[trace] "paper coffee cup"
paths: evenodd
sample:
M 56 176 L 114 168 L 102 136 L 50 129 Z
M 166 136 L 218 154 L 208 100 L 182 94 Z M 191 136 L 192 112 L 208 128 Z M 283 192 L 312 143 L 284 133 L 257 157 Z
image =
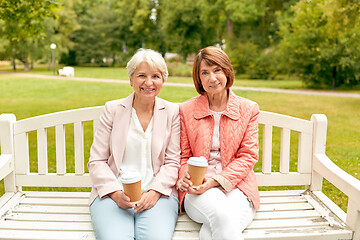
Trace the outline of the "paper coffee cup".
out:
M 135 202 L 140 200 L 141 198 L 142 193 L 141 192 L 141 176 L 139 172 L 135 171 L 126 171 L 128 172 L 124 172 L 121 176 L 121 181 L 123 185 L 124 191 L 125 194 L 129 197 L 131 202 Z
M 208 164 L 207 160 L 206 158 L 201 156 L 202 157 L 190 157 L 188 161 L 188 172 L 190 176 L 190 179 L 194 187 L 201 185 L 203 182 L 203 181 Z

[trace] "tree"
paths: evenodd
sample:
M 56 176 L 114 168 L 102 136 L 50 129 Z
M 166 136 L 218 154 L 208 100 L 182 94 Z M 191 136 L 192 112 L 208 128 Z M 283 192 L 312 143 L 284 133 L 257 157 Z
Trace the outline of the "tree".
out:
M 55 18 L 55 12 L 58 6 L 57 2 L 49 0 L 46 1 L 42 0 L 0 0 L 0 20 L 4 22 L 4 26 L 2 31 L 3 35 L 9 42 L 9 47 L 11 54 L 13 65 L 13 69 L 16 70 L 15 60 L 16 58 L 23 62 L 26 70 L 29 70 L 28 51 L 20 51 L 25 45 L 35 41 L 41 37 L 44 32 L 44 22 L 46 18 Z
M 359 1 L 341 0 L 313 0 L 311 1 L 301 1 L 291 8 L 292 12 L 289 16 L 284 15 L 279 19 L 280 23 L 280 31 L 279 33 L 282 38 L 279 48 L 284 60 L 284 66 L 288 67 L 295 73 L 302 77 L 306 84 L 315 87 L 331 87 L 335 91 L 335 87 L 344 86 L 351 86 L 360 84 L 360 68 L 359 64 L 360 58 L 360 6 Z
M 79 4 L 84 4 L 88 7 L 81 8 L 77 5 L 78 11 L 80 8 L 82 12 L 78 12 L 78 21 L 80 26 L 78 30 L 74 32 L 71 37 L 77 46 L 73 49 L 76 53 L 77 62 L 82 63 L 89 63 L 91 62 L 99 64 L 104 64 L 104 62 L 113 61 L 116 52 L 121 44 L 121 40 L 117 37 L 119 33 L 119 29 L 117 21 L 117 16 L 111 1 L 101 1 L 85 2 Z
M 201 8 L 197 1 L 189 0 L 180 1 L 164 0 L 160 3 L 162 14 L 162 18 L 161 27 L 166 39 L 166 43 L 170 50 L 181 54 L 185 62 L 188 55 L 196 52 L 201 48 L 206 46 L 215 44 L 216 40 L 214 31 L 204 25 L 200 18 Z

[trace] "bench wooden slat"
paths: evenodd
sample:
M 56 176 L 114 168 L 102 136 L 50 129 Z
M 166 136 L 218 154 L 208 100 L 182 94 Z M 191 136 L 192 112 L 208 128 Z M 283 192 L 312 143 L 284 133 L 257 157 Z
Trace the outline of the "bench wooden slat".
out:
M 34 205 L 53 206 L 88 206 L 88 200 L 86 199 L 82 199 L 72 198 L 74 199 L 68 198 L 59 199 L 55 198 L 25 198 L 21 203 L 21 204 Z
M 76 175 L 72 173 L 67 173 L 64 175 L 58 175 L 53 173 L 49 173 L 45 175 L 41 175 L 30 173 L 26 175 L 16 175 L 17 180 L 17 184 L 21 186 L 25 186 L 50 187 L 91 187 L 91 182 L 90 178 L 87 173 L 86 173 L 82 175 Z M 67 176 L 64 179 L 63 176 Z
M 81 231 L 83 232 L 69 231 L 48 231 L 26 230 L 15 230 L 17 231 L 9 230 L 4 230 L 0 229 L 0 236 L 6 236 L 6 239 L 17 240 L 22 240 L 35 239 L 28 236 L 36 236 L 36 239 L 37 240 L 58 240 L 60 239 L 65 240 L 84 239 L 91 240 L 95 240 L 95 237 L 93 232 L 87 231 L 89 232 Z
M 255 218 L 254 219 L 262 220 L 277 219 L 289 219 L 294 217 L 295 216 L 298 218 L 309 218 L 320 217 L 321 215 L 315 210 L 293 210 L 289 211 L 285 211 L 269 212 L 256 212 Z
M 312 131 L 313 126 L 311 121 L 306 120 L 293 117 L 276 113 L 264 111 L 261 111 L 261 113 L 259 116 L 259 124 L 265 124 L 270 125 L 275 127 L 292 129 L 293 130 L 298 132 L 302 132 L 311 133 Z
M 38 163 L 38 173 L 42 175 L 46 174 L 48 171 L 48 164 L 47 145 L 47 130 L 44 128 L 37 130 L 37 143 Z
M 352 239 L 352 232 L 349 230 L 339 229 L 335 229 L 329 226 L 323 226 L 319 227 L 288 228 L 278 229 L 267 229 L 261 230 L 257 229 L 251 230 L 246 229 L 243 233 L 244 240 L 257 240 L 272 239 L 295 240 L 309 240 L 307 239 L 316 240 L 336 240 L 341 239 L 343 240 L 348 239 Z M 266 238 L 263 237 L 266 236 Z
M 33 131 L 37 129 L 43 128 L 47 128 L 63 124 L 71 124 L 75 122 L 87 121 L 91 121 L 95 119 L 99 119 L 99 117 L 103 110 L 103 105 L 98 107 L 91 107 L 71 110 L 43 115 L 29 118 L 17 121 L 14 124 L 14 134 L 15 136 L 22 133 Z
M 307 202 L 305 198 L 301 196 L 289 196 L 291 197 L 286 196 L 283 196 L 279 197 L 263 197 L 260 199 L 260 203 L 262 204 L 266 204 L 289 203 L 296 203 Z
M 299 210 L 311 210 L 314 208 L 308 203 L 292 203 L 288 204 L 282 203 L 284 204 L 272 204 L 260 205 L 259 212 L 264 211 L 268 211 L 272 212 L 276 211 L 280 211 Z
M 261 198 L 264 197 L 281 196 L 299 196 L 303 194 L 304 192 L 304 190 L 276 190 L 272 191 L 259 191 L 259 194 Z
M 77 122 L 75 123 L 74 124 L 74 135 L 75 155 L 75 174 L 80 175 L 84 173 L 84 137 L 83 122 Z
M 289 173 L 290 154 L 290 133 L 291 133 L 290 129 L 286 128 L 281 128 L 281 132 L 280 149 L 280 173 Z
M 295 227 L 299 227 L 320 226 L 328 226 L 329 224 L 326 220 L 320 217 L 316 217 L 318 218 L 304 218 L 284 219 L 279 219 L 273 220 L 275 219 L 268 220 L 270 219 L 262 220 L 253 220 L 247 228 L 248 229 L 267 229 L 278 228 Z
M 298 158 L 298 172 L 301 173 L 311 173 L 311 166 L 312 146 L 312 135 L 308 133 L 299 133 L 299 139 Z
M 265 174 L 263 173 L 255 172 L 255 173 L 257 180 L 259 186 L 288 186 L 305 185 L 309 185 L 311 182 L 311 174 L 309 173 L 307 174 L 295 172 L 291 172 L 287 174 L 283 174 L 278 172 L 274 172 Z
M 65 132 L 65 126 L 62 124 L 55 127 L 56 143 L 56 170 L 57 174 L 65 174 L 66 172 L 66 151 Z
M 90 195 L 90 192 L 57 192 L 39 191 L 24 191 L 23 193 L 25 194 L 27 198 L 69 198 L 83 198 L 88 199 Z
M 16 212 L 18 213 L 14 213 L 7 215 L 7 221 L 12 221 L 10 220 L 19 221 L 25 221 L 44 222 L 48 222 L 46 221 L 55 222 L 74 222 L 72 223 L 81 222 L 91 222 L 91 218 L 89 214 L 74 214 L 68 213 L 64 214 L 60 214 L 38 213 L 20 213 Z
M 65 214 L 71 213 L 80 214 L 89 214 L 89 207 L 77 206 L 43 206 L 21 205 L 14 209 L 13 212 L 18 213 L 23 213 L 21 212 L 28 213 L 46 213 Z
M 14 154 L 17 161 L 15 161 L 15 166 L 17 175 L 18 174 L 25 174 L 29 173 L 29 148 L 28 137 L 28 133 L 23 133 L 18 135 L 14 136 Z
M 73 222 L 45 222 L 25 221 L 4 221 L 0 222 L 0 229 L 9 230 L 11 229 L 16 230 L 32 230 L 36 229 L 40 231 L 44 230 L 47 231 L 49 230 L 54 231 L 92 231 L 93 229 L 91 223 L 83 222 L 77 222 L 76 224 Z
M 270 125 L 265 124 L 263 128 L 263 143 L 262 162 L 262 172 L 265 174 L 271 173 L 272 159 L 272 126 Z

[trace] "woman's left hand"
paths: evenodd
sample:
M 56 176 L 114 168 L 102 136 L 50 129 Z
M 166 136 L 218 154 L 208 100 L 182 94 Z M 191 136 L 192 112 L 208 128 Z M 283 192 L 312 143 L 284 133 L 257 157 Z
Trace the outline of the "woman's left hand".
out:
M 196 187 L 191 187 L 188 189 L 188 193 L 193 194 L 201 194 L 208 190 L 208 189 L 219 186 L 220 185 L 217 181 L 212 178 L 205 178 L 203 184 Z
M 141 199 L 135 204 L 135 207 L 134 212 L 137 213 L 142 211 L 147 210 L 153 207 L 161 196 L 161 193 L 158 192 L 153 190 L 151 190 L 143 194 L 142 195 Z

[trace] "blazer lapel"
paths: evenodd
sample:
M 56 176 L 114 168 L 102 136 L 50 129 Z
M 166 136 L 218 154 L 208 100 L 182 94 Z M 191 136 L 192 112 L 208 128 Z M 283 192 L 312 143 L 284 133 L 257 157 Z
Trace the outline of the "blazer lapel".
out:
M 154 113 L 154 118 L 152 136 L 152 141 L 151 152 L 153 169 L 156 175 L 159 169 L 159 166 L 155 166 L 158 161 L 156 161 L 162 149 L 165 133 L 166 135 L 167 118 L 166 109 L 164 104 L 160 99 L 156 98 L 155 100 Z
M 132 104 L 134 96 L 134 93 L 125 98 L 123 102 L 119 104 L 115 111 L 115 115 L 113 120 L 112 141 L 112 150 L 114 157 L 115 163 L 118 170 L 120 169 L 121 164 L 125 149 L 128 131 L 132 108 Z

